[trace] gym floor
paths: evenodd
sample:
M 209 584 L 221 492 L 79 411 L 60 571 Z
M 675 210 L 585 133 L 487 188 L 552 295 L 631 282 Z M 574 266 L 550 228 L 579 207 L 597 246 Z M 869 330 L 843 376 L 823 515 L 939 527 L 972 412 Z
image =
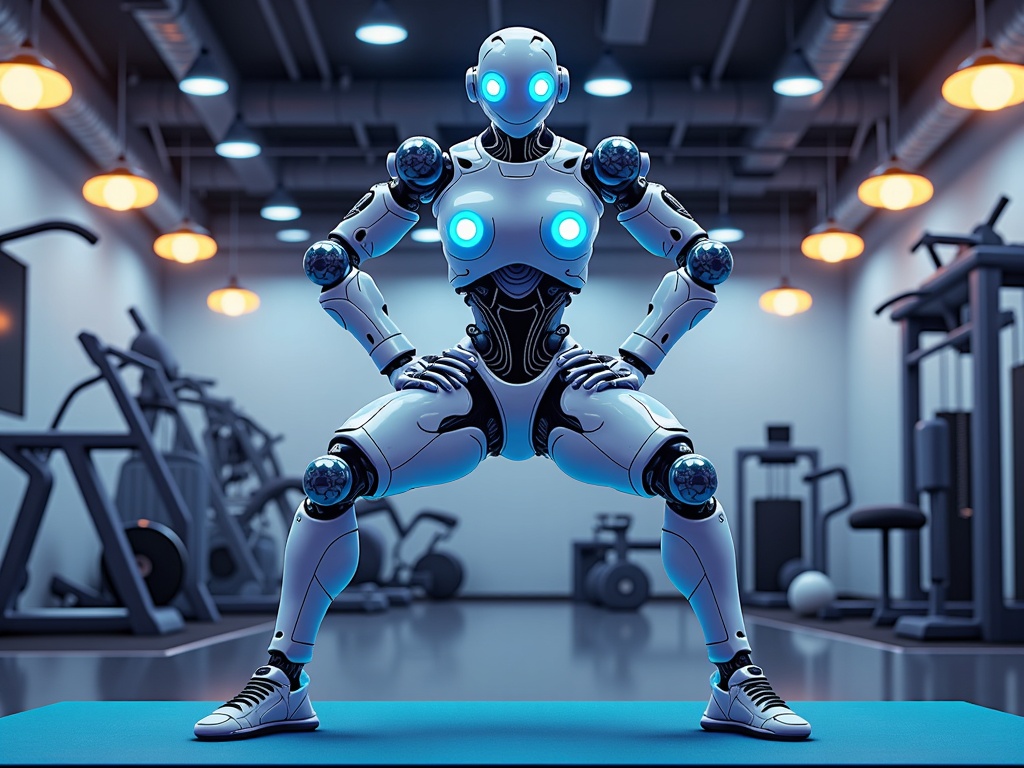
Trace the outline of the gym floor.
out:
M 698 624 L 683 600 L 651 600 L 635 613 L 616 613 L 562 600 L 467 600 L 435 603 L 421 602 L 375 614 L 330 613 L 320 633 L 315 660 L 308 666 L 313 701 L 344 700 L 659 700 L 704 701 L 711 672 Z M 756 662 L 763 666 L 779 695 L 792 702 L 823 700 L 960 700 L 1024 716 L 1024 645 L 920 652 L 777 624 L 748 614 L 747 626 Z M 121 655 L 86 649 L 72 653 L 5 653 L 0 656 L 0 716 L 61 701 L 104 700 L 180 700 L 222 702 L 239 692 L 254 668 L 264 662 L 270 629 L 169 655 Z M 103 648 L 99 637 L 89 647 Z

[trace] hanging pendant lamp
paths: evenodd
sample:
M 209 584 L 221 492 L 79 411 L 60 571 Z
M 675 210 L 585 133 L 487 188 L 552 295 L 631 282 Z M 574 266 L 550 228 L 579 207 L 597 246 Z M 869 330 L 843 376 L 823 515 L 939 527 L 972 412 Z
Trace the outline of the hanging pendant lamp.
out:
M 38 51 L 38 34 L 40 23 L 41 0 L 34 0 L 28 38 L 14 55 L 0 62 L 0 104 L 21 111 L 49 109 L 63 105 L 72 97 L 73 89 L 69 79 Z
M 188 264 L 212 258 L 217 252 L 218 248 L 216 241 L 206 229 L 189 220 L 190 186 L 190 168 L 188 138 L 186 132 L 182 150 L 181 206 L 184 219 L 177 230 L 159 236 L 154 243 L 154 252 L 162 258 L 184 264 Z
M 238 222 L 237 199 L 233 197 L 231 216 L 231 247 L 229 253 L 229 265 L 230 275 L 227 285 L 211 292 L 207 298 L 207 305 L 212 311 L 232 317 L 236 317 L 253 312 L 261 306 L 259 296 L 254 292 L 239 285 L 237 277 L 237 258 Z
M 84 198 L 89 202 L 97 206 L 119 211 L 142 208 L 152 205 L 158 199 L 159 193 L 157 186 L 138 169 L 130 167 L 126 159 L 127 148 L 126 131 L 126 72 L 125 49 L 122 41 L 119 52 L 118 93 L 117 113 L 118 121 L 118 138 L 120 153 L 113 170 L 91 177 L 84 185 L 82 191 Z
M 896 149 L 898 142 L 898 77 L 896 53 L 893 53 L 890 71 L 890 113 L 889 142 L 891 153 L 890 159 L 877 167 L 868 178 L 858 186 L 857 194 L 859 199 L 868 206 L 896 211 L 918 206 L 930 200 L 934 192 L 933 186 L 928 178 L 901 165 L 896 154 Z M 879 142 L 880 147 L 885 143 L 880 137 Z
M 864 240 L 855 233 L 845 230 L 839 226 L 834 217 L 833 207 L 836 195 L 836 180 L 835 157 L 832 153 L 833 149 L 832 137 L 830 134 L 828 147 L 826 188 L 825 193 L 825 221 L 814 228 L 801 242 L 801 251 L 806 257 L 831 263 L 835 263 L 845 260 L 855 258 L 864 252 Z
M 812 298 L 809 292 L 791 285 L 788 274 L 788 197 L 784 192 L 780 212 L 780 261 L 782 276 L 778 286 L 763 293 L 759 300 L 759 305 L 763 311 L 785 317 L 796 315 L 808 310 L 812 304 Z
M 941 88 L 943 98 L 952 105 L 966 109 L 989 111 L 995 111 L 1024 102 L 1024 65 L 1009 61 L 997 54 L 991 42 L 986 39 L 984 5 L 983 0 L 976 0 L 977 50 L 960 64 L 956 71 L 947 77 Z

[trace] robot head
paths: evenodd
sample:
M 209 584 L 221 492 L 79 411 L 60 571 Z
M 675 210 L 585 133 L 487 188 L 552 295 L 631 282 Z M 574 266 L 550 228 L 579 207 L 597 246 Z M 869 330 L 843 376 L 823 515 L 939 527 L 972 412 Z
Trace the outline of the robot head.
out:
M 551 41 L 542 33 L 526 27 L 508 27 L 492 34 L 481 44 L 477 66 L 468 69 L 466 81 L 467 93 L 471 102 L 479 103 L 485 114 L 498 128 L 512 137 L 521 138 L 531 133 L 544 121 L 556 102 L 562 103 L 568 95 L 569 85 L 568 70 L 557 65 L 555 49 Z

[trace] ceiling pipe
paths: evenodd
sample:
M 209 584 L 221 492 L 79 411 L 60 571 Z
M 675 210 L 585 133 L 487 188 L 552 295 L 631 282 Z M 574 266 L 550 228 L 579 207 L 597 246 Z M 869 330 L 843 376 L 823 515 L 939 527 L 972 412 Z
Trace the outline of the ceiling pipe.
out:
M 774 114 L 769 121 L 750 136 L 749 143 L 751 147 L 778 149 L 777 153 L 755 155 L 744 159 L 740 166 L 741 171 L 751 173 L 770 173 L 783 165 L 787 157 L 786 151 L 798 145 L 814 119 L 815 114 L 837 83 L 892 0 L 821 0 L 812 9 L 806 21 L 795 38 L 794 45 L 802 50 L 812 70 L 823 82 L 823 89 L 815 94 L 803 97 L 774 96 Z
M 334 88 L 326 91 L 318 82 L 258 81 L 240 85 L 239 110 L 245 123 L 252 128 L 270 127 L 351 125 L 356 122 L 391 123 L 412 125 L 437 122 L 437 116 L 444 114 L 448 124 L 485 124 L 479 109 L 467 100 L 463 89 L 448 81 L 429 81 L 412 84 L 395 80 L 353 84 L 348 89 Z M 682 122 L 689 126 L 760 126 L 771 118 L 774 96 L 759 82 L 723 82 L 718 89 L 695 90 L 688 82 L 660 82 L 655 85 L 639 84 L 632 93 L 614 101 L 571 98 L 553 113 L 553 119 L 565 125 L 620 120 L 627 113 L 629 125 L 669 125 Z M 810 117 L 811 124 L 848 126 L 871 122 L 886 113 L 889 92 L 876 81 L 854 81 L 841 83 Z M 192 100 L 170 83 L 143 82 L 131 87 L 132 120 L 141 125 L 156 123 L 163 126 L 201 125 L 202 120 Z
M 733 177 L 716 156 L 705 158 L 687 158 L 687 162 L 670 165 L 654 165 L 649 177 L 666 187 L 686 205 L 686 192 L 716 192 L 726 184 L 732 195 L 756 197 L 773 190 L 817 190 L 821 187 L 824 164 L 820 158 L 792 158 L 779 172 L 769 177 Z M 281 184 L 292 193 L 346 193 L 358 197 L 372 185 L 388 178 L 383 160 L 376 165 L 369 165 L 358 159 L 280 158 Z M 237 182 L 223 162 L 216 158 L 194 157 L 191 162 L 191 181 L 196 188 L 220 192 L 237 190 Z
M 168 68 L 177 83 L 184 77 L 205 47 L 229 85 L 229 91 L 219 96 L 182 96 L 190 101 L 194 111 L 214 142 L 220 141 L 228 131 L 238 112 L 237 96 L 240 78 L 228 55 L 198 3 L 181 0 L 124 0 L 121 6 L 129 10 Z M 258 194 L 273 188 L 276 183 L 276 174 L 272 163 L 266 157 L 258 156 L 253 158 L 226 160 L 237 176 L 242 188 L 251 193 Z
M 974 112 L 949 105 L 941 96 L 941 83 L 977 45 L 973 26 L 966 30 L 946 52 L 931 73 L 912 95 L 899 119 L 902 128 L 894 152 L 910 167 L 920 169 L 964 123 Z M 1024 3 L 1019 0 L 996 0 L 987 10 L 989 36 L 997 53 L 1010 61 L 1024 62 Z M 857 163 L 850 166 L 840 180 L 835 211 L 836 220 L 851 230 L 860 227 L 876 210 L 861 203 L 856 193 L 857 187 L 878 164 L 876 153 L 868 151 Z
M 106 90 L 95 78 L 86 62 L 76 54 L 73 45 L 43 16 L 39 28 L 40 50 L 62 70 L 73 73 L 73 95 L 67 103 L 48 112 L 71 138 L 95 163 L 99 170 L 108 170 L 115 165 L 122 150 L 116 126 L 116 106 L 107 95 Z M 145 142 L 135 139 L 129 131 L 126 155 L 129 164 L 138 167 L 157 184 L 161 194 L 156 202 L 140 211 L 159 231 L 177 226 L 182 216 L 179 202 L 180 194 L 178 182 L 162 171 L 156 152 Z M 22 43 L 28 33 L 29 3 L 16 0 L 0 0 L 0 53 L 14 49 Z

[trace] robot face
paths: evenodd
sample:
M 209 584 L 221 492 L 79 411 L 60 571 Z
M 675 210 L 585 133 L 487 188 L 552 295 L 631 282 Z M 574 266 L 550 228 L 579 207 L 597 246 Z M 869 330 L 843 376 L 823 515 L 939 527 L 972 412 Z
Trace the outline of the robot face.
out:
M 494 33 L 481 45 L 477 66 L 470 70 L 468 86 L 471 100 L 477 101 L 488 118 L 499 128 L 510 136 L 520 138 L 530 133 L 544 121 L 556 102 L 564 99 L 568 88 L 568 73 L 557 66 L 554 46 L 545 36 L 535 30 L 523 27 L 510 27 Z

